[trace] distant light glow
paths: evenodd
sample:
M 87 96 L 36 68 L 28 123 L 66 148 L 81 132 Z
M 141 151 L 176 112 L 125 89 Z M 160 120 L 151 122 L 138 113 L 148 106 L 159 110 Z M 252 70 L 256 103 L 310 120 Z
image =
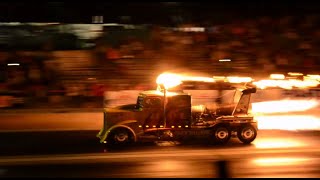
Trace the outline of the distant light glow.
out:
M 203 27 L 185 27 L 181 28 L 175 28 L 175 30 L 186 32 L 204 32 L 205 30 L 205 28 Z
M 230 59 L 220 59 L 219 62 L 230 62 L 232 60 Z
M 8 63 L 7 66 L 19 66 L 21 64 L 17 63 Z
M 106 26 L 120 26 L 122 24 L 114 23 L 106 23 L 102 25 Z
M 261 149 L 266 149 L 283 148 L 287 148 L 300 147 L 305 145 L 306 144 L 287 138 L 276 138 L 278 139 L 272 138 L 268 138 L 270 139 L 263 139 L 261 140 L 257 139 L 252 143 L 256 148 Z

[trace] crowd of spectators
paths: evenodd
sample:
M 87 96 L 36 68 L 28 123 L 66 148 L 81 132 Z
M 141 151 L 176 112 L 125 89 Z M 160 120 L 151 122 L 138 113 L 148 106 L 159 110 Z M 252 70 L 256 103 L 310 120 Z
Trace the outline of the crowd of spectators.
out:
M 299 17 L 293 16 L 286 16 L 278 18 L 263 17 L 248 19 L 236 20 L 232 22 L 218 25 L 208 25 L 199 32 L 178 31 L 177 29 L 152 26 L 148 40 L 140 41 L 136 38 L 129 38 L 115 46 L 103 42 L 103 38 L 96 47 L 95 52 L 100 55 L 97 62 L 97 66 L 105 68 L 104 78 L 113 78 L 118 77 L 126 82 L 130 83 L 144 82 L 144 80 L 153 80 L 148 78 L 153 77 L 164 71 L 173 71 L 196 72 L 209 75 L 215 75 L 222 74 L 226 75 L 231 74 L 257 76 L 266 76 L 271 73 L 286 73 L 291 71 L 307 73 L 316 73 L 320 64 L 319 41 L 320 32 L 319 27 L 319 23 L 320 19 L 318 15 L 307 15 Z M 199 27 L 195 24 L 187 24 L 179 27 L 180 30 L 187 27 Z M 229 59 L 232 61 L 226 62 L 220 62 L 221 59 Z M 107 32 L 104 36 L 108 36 Z
M 156 76 L 165 71 L 184 72 L 192 72 L 210 75 L 226 75 L 231 74 L 257 76 L 265 76 L 271 73 L 285 73 L 291 71 L 309 73 L 317 73 L 320 66 L 320 28 L 320 15 L 307 15 L 303 16 L 287 16 L 274 18 L 270 17 L 261 17 L 235 20 L 224 24 L 208 24 L 203 29 L 195 24 L 187 24 L 174 28 L 155 26 L 150 26 L 147 40 L 129 36 L 123 39 L 116 44 L 110 44 L 105 40 L 108 35 L 108 30 L 95 40 L 95 47 L 89 50 L 92 55 L 92 65 L 86 69 L 96 71 L 96 77 L 81 77 L 70 80 L 61 72 L 57 71 L 56 63 L 54 57 L 48 56 L 49 50 L 45 49 L 47 61 L 35 61 L 29 60 L 27 71 L 19 70 L 10 73 L 8 81 L 1 83 L 3 87 L 16 87 L 11 85 L 23 85 L 16 88 L 25 90 L 24 86 L 34 84 L 33 88 L 49 89 L 53 92 L 64 92 L 63 95 L 75 97 L 83 96 L 102 97 L 104 90 L 137 89 L 148 89 L 154 87 Z M 221 59 L 231 59 L 227 62 L 220 62 Z M 196 27 L 197 32 L 191 31 L 191 27 Z M 49 95 L 45 92 L 43 96 Z M 10 57 L 0 59 L 10 59 Z M 32 90 L 29 92 L 38 92 Z

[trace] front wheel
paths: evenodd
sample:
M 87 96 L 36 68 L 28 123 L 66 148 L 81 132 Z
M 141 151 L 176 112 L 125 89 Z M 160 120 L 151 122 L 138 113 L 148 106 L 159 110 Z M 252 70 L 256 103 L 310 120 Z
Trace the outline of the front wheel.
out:
M 107 143 L 112 146 L 121 146 L 128 145 L 133 142 L 133 138 L 132 134 L 128 129 L 120 128 L 112 131 L 109 136 L 108 139 Z
M 254 141 L 257 135 L 257 130 L 251 125 L 246 125 L 240 128 L 239 129 L 237 133 L 237 135 L 240 141 L 244 143 L 245 144 L 249 144 L 253 141 Z
M 223 144 L 227 143 L 230 139 L 231 137 L 231 133 L 230 129 L 226 126 L 218 126 L 213 129 L 214 139 L 215 142 Z

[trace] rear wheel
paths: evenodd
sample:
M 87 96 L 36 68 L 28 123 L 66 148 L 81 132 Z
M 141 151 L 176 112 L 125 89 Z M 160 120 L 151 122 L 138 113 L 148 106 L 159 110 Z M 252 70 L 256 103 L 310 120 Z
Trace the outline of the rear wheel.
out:
M 251 125 L 246 125 L 240 128 L 239 129 L 237 133 L 237 135 L 240 141 L 246 144 L 250 144 L 253 140 L 254 141 L 257 135 L 257 132 L 255 128 Z
M 218 126 L 213 129 L 214 139 L 215 142 L 223 144 L 227 143 L 230 140 L 231 136 L 231 132 L 229 128 L 230 127 L 228 127 L 224 125 L 220 125 Z
M 119 128 L 114 130 L 110 133 L 107 143 L 110 145 L 115 146 L 122 146 L 131 144 L 133 141 L 133 136 L 131 132 L 127 129 L 123 128 Z

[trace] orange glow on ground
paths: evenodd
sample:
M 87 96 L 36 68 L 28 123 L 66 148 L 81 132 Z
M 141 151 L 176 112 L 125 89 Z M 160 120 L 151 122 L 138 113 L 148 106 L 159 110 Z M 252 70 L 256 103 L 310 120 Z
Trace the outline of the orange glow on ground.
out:
M 252 161 L 255 165 L 262 166 L 276 166 L 293 165 L 297 165 L 303 163 L 305 161 L 309 161 L 313 159 L 307 158 L 301 158 L 283 157 L 278 157 L 276 158 L 261 158 L 255 159 Z
M 290 138 L 269 138 L 267 139 L 257 139 L 251 144 L 254 144 L 255 147 L 259 149 L 266 149 L 283 148 L 293 148 L 305 146 L 306 144 L 295 140 Z

